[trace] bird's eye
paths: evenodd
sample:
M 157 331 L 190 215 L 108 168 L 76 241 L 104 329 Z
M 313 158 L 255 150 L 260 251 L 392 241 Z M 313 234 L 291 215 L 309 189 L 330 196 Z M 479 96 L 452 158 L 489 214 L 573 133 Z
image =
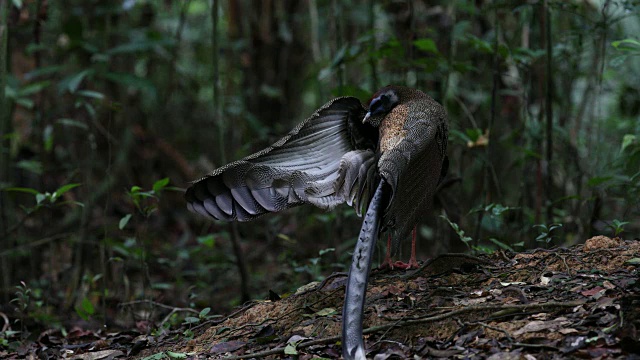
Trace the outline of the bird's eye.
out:
M 386 95 L 381 95 L 380 97 L 380 101 L 382 104 L 382 108 L 385 109 L 390 110 L 390 108 L 391 106 L 389 97 Z
M 371 100 L 369 106 L 369 111 L 371 115 L 376 115 L 389 113 L 394 107 L 398 102 L 398 97 L 394 92 L 388 91 L 378 95 Z

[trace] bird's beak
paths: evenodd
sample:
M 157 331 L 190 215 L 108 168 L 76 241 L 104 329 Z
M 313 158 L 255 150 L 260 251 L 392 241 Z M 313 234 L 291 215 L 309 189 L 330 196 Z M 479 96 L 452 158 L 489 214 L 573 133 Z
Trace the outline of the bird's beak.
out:
M 369 118 L 370 120 L 371 113 L 369 112 L 368 111 L 362 121 L 363 124 L 368 122 Z

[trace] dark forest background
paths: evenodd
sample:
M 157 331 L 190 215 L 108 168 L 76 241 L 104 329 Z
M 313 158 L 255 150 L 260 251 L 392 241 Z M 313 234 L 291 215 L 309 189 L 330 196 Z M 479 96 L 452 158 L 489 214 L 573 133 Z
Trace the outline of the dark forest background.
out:
M 0 346 L 43 327 L 68 327 L 80 320 L 112 327 L 154 329 L 164 317 L 163 327 L 175 326 L 207 307 L 215 314 L 227 312 L 247 299 L 291 292 L 300 286 L 346 268 L 361 221 L 347 205 L 328 213 L 307 206 L 242 224 L 213 223 L 187 211 L 182 193 L 189 183 L 217 167 L 270 145 L 334 96 L 351 95 L 366 101 L 381 85 L 396 84 L 420 88 L 446 106 L 450 121 L 449 156 L 451 164 L 446 186 L 438 193 L 433 214 L 426 214 L 419 230 L 419 259 L 450 251 L 485 252 L 572 245 L 597 234 L 632 238 L 640 235 L 640 0 L 483 1 L 257 0 L 204 1 L 1 0 L 0 95 L 0 310 L 22 334 L 0 333 Z M 399 255 L 406 261 L 408 248 Z

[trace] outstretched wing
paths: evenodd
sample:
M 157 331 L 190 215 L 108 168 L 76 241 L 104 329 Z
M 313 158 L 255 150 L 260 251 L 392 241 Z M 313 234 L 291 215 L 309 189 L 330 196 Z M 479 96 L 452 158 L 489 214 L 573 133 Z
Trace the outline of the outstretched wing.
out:
M 367 206 L 377 177 L 375 151 L 377 143 L 377 129 L 362 123 L 365 111 L 358 99 L 351 97 L 343 97 L 332 100 L 295 128 L 287 135 L 268 148 L 217 169 L 194 183 L 185 194 L 189 210 L 218 220 L 233 221 L 249 221 L 266 213 L 280 211 L 300 204 L 309 203 L 325 209 L 330 209 L 343 202 L 353 205 L 359 213 Z

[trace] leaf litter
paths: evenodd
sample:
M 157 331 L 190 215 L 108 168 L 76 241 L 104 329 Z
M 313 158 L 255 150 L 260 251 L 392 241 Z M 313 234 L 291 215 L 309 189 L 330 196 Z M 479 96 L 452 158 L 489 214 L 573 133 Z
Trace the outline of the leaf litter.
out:
M 521 253 L 499 252 L 478 257 L 456 254 L 446 254 L 426 262 L 421 268 L 413 271 L 373 271 L 369 283 L 364 318 L 367 357 L 379 360 L 417 357 L 473 359 L 546 359 L 578 358 L 591 359 L 626 359 L 640 353 L 640 287 L 638 280 L 640 241 L 595 236 L 582 245 L 548 250 L 538 249 Z M 180 329 L 156 338 L 132 331 L 109 334 L 92 334 L 89 342 L 71 347 L 67 341 L 49 332 L 29 346 L 43 359 L 48 354 L 71 359 L 105 359 L 130 358 L 147 359 L 278 358 L 319 359 L 340 357 L 341 310 L 344 293 L 345 275 L 335 274 L 322 283 L 293 295 L 274 301 L 255 301 L 227 316 L 191 328 L 194 337 L 187 338 Z M 7 354 L 0 351 L 1 356 L 18 359 L 22 354 Z

